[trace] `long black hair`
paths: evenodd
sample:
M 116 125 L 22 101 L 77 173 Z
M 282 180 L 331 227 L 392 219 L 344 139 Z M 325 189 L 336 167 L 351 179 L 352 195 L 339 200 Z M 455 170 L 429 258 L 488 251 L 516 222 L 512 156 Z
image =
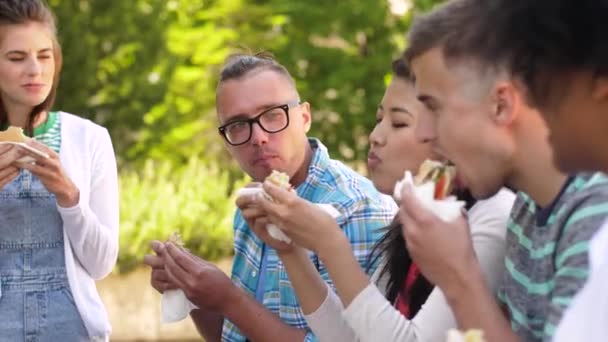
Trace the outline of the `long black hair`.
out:
M 397 215 L 390 225 L 381 229 L 384 233 L 383 237 L 376 243 L 368 257 L 368 265 L 376 265 L 378 261 L 384 259 L 381 268 L 378 279 L 388 276 L 386 292 L 386 297 L 389 302 L 394 304 L 399 294 L 408 303 L 410 317 L 415 316 L 427 299 L 434 288 L 434 284 L 428 281 L 422 274 L 416 279 L 411 288 L 409 293 L 405 293 L 404 283 L 408 273 L 412 264 L 412 259 L 406 247 L 405 239 L 402 234 L 402 225 Z M 476 201 L 468 190 L 459 190 L 454 192 L 457 199 L 466 202 L 465 206 L 468 211 L 476 202 Z

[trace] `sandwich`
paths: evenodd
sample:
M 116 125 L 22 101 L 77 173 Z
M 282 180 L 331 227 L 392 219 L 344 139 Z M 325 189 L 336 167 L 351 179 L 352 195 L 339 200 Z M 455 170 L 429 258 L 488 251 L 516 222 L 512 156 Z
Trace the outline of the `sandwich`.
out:
M 455 167 L 446 163 L 430 160 L 426 160 L 421 165 L 414 179 L 414 184 L 419 186 L 429 182 L 435 183 L 433 198 L 437 200 L 442 200 L 448 197 L 452 190 L 456 171 Z
M 290 183 L 289 184 L 290 179 L 289 175 L 285 173 L 275 170 L 273 170 L 270 175 L 265 178 L 265 181 L 267 181 L 283 189 L 287 190 L 291 190 L 292 187 Z
M 23 134 L 23 129 L 15 126 L 10 126 L 4 131 L 0 131 L 0 142 L 4 142 L 23 143 L 28 142 L 29 138 Z
M 483 335 L 483 331 L 475 329 L 468 330 L 464 332 L 461 332 L 455 329 L 450 329 L 447 333 L 447 337 L 446 342 L 486 342 Z
M 290 178 L 288 174 L 275 170 L 273 170 L 270 175 L 265 178 L 265 180 L 285 190 L 290 191 L 292 190 L 292 186 L 289 182 Z M 286 235 L 276 225 L 272 224 L 268 224 L 266 228 L 267 228 L 268 234 L 274 239 L 288 243 L 291 243 L 291 239 Z M 271 201 L 273 200 L 266 192 L 262 192 L 263 196 Z
M 23 132 L 22 128 L 14 126 L 10 126 L 4 131 L 0 131 L 0 144 L 11 144 L 18 145 L 31 152 L 41 157 L 45 158 L 49 158 L 48 154 L 32 147 L 26 144 L 31 138 L 27 137 Z M 35 162 L 34 158 L 30 156 L 24 156 L 17 160 L 18 162 L 27 163 Z
M 290 183 L 290 178 L 288 174 L 279 171 L 273 170 L 271 174 L 265 178 L 265 180 L 287 191 L 293 191 L 293 187 Z M 260 183 L 254 183 L 254 184 L 238 190 L 236 194 L 237 198 L 244 196 L 262 196 L 270 201 L 274 201 L 263 189 Z M 291 239 L 286 235 L 283 232 L 280 228 L 270 222 L 266 227 L 266 228 L 270 236 L 274 239 L 288 243 L 291 243 Z M 315 205 L 334 218 L 340 217 L 340 212 L 330 204 L 315 203 Z
M 396 202 L 400 203 L 402 190 L 405 184 L 409 184 L 413 185 L 413 191 L 417 199 L 428 209 L 445 221 L 450 221 L 458 217 L 464 204 L 463 200 L 458 202 L 454 196 L 450 196 L 453 187 L 456 171 L 454 166 L 431 160 L 427 160 L 421 164 L 418 172 L 414 178 L 409 170 L 405 172 L 404 178 L 396 183 L 393 195 Z
M 171 233 L 167 241 L 172 243 L 179 247 L 184 247 L 185 244 L 184 243 L 178 231 Z

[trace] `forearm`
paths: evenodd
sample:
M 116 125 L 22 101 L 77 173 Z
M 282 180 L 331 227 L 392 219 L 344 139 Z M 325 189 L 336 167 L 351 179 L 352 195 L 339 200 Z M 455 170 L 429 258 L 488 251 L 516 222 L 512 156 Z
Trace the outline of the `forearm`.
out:
M 311 261 L 305 249 L 296 248 L 296 250 L 286 253 L 280 253 L 279 255 L 284 265 L 291 283 L 297 296 L 304 314 L 309 314 L 317 310 L 326 298 L 328 289 L 326 284 Z
M 195 325 L 198 332 L 205 340 L 209 342 L 221 341 L 222 329 L 224 317 L 221 314 L 201 309 L 195 309 L 190 312 L 190 315 Z
M 478 267 L 472 267 L 470 272 L 460 277 L 455 277 L 454 282 L 448 286 L 442 289 L 450 306 L 455 314 L 458 325 L 462 330 L 471 329 L 483 329 L 486 340 L 496 342 L 512 342 L 519 341 L 518 337 L 511 331 L 510 323 L 503 313 L 494 296 L 487 286 L 481 272 Z
M 271 342 L 290 341 L 303 341 L 306 335 L 306 331 L 298 328 L 292 327 L 283 322 L 279 317 L 271 312 L 242 290 L 237 289 L 234 294 L 233 298 L 224 310 L 224 317 L 229 320 L 240 329 L 243 334 L 250 340 L 254 342 L 259 341 Z
M 341 235 L 338 240 L 331 243 L 319 250 L 318 254 L 327 269 L 330 277 L 333 281 L 337 292 L 345 307 L 349 305 L 355 297 L 365 289 L 369 285 L 370 281 L 353 254 L 350 244 L 345 236 Z

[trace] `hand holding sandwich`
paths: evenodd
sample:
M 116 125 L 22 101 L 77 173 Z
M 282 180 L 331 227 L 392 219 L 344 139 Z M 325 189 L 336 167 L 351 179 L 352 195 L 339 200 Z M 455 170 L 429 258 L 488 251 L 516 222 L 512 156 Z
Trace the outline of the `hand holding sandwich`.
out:
M 74 206 L 78 203 L 80 196 L 80 191 L 68 176 L 61 164 L 59 154 L 47 146 L 35 140 L 31 139 L 25 144 L 37 150 L 49 154 L 47 158 L 18 146 L 14 148 L 25 150 L 25 154 L 31 157 L 36 161 L 33 163 L 19 163 L 18 166 L 23 169 L 29 170 L 32 174 L 39 178 L 48 191 L 55 195 L 59 206 L 65 208 L 69 208 Z
M 19 173 L 19 168 L 14 165 L 16 161 L 22 157 L 26 153 L 22 150 L 12 145 L 0 145 L 0 189 L 1 189 L 17 177 Z
M 292 239 L 295 244 L 310 250 L 318 254 L 323 250 L 332 250 L 335 239 L 346 239 L 339 227 L 335 218 L 315 204 L 301 198 L 296 193 L 285 190 L 269 182 L 264 182 L 264 189 L 273 200 L 271 201 L 265 198 L 258 199 L 259 204 L 263 211 L 267 213 L 270 222 L 280 227 Z
M 408 250 L 416 263 L 427 278 L 442 289 L 447 297 L 451 295 L 457 295 L 460 286 L 465 286 L 466 280 L 471 271 L 480 269 L 473 249 L 468 222 L 464 215 L 448 222 L 441 219 L 429 209 L 425 207 L 415 195 L 411 184 L 406 184 L 403 188 L 401 194 L 402 201 L 399 213 Z

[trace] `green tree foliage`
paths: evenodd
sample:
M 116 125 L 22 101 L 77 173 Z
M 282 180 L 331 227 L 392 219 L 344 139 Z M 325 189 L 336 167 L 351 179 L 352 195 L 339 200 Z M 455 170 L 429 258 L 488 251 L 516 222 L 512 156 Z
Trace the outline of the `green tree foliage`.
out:
M 384 78 L 390 70 L 390 62 L 405 46 L 404 36 L 410 16 L 399 17 L 391 13 L 388 1 L 362 0 L 323 1 L 267 0 L 138 0 L 109 2 L 105 0 L 49 0 L 57 15 L 64 54 L 64 65 L 57 107 L 94 119 L 110 129 L 121 162 L 141 162 L 149 158 L 170 160 L 177 165 L 184 164 L 189 156 L 203 153 L 225 165 L 229 165 L 216 130 L 214 93 L 218 70 L 226 56 L 238 50 L 270 51 L 294 73 L 303 99 L 309 101 L 315 110 L 312 134 L 321 138 L 335 156 L 350 161 L 363 159 L 367 146 L 367 134 L 373 125 L 375 109 L 384 89 Z M 415 0 L 416 8 L 429 8 L 438 0 Z
M 150 251 L 149 243 L 153 240 L 165 240 L 174 232 L 179 232 L 185 243 L 185 247 L 195 254 L 209 260 L 214 260 L 232 253 L 232 221 L 234 210 L 234 195 L 229 196 L 234 185 L 241 187 L 245 185 L 246 180 L 242 179 L 235 184 L 231 182 L 227 173 L 216 167 L 208 166 L 196 158 L 191 158 L 186 166 L 176 172 L 168 161 L 159 162 L 147 161 L 140 172 L 126 171 L 121 174 L 121 218 L 120 241 L 118 271 L 125 272 L 140 264 L 144 255 Z
M 215 89 L 219 68 L 229 54 L 241 51 L 269 51 L 293 73 L 303 100 L 311 103 L 313 110 L 313 127 L 311 135 L 321 138 L 335 158 L 362 165 L 367 149 L 367 136 L 373 125 L 377 103 L 381 100 L 391 61 L 405 48 L 405 34 L 412 15 L 398 16 L 391 12 L 388 0 L 301 1 L 297 0 L 47 0 L 57 15 L 64 62 L 56 107 L 91 119 L 109 128 L 119 160 L 121 183 L 121 266 L 125 270 L 142 256 L 150 239 L 164 238 L 173 230 L 181 230 L 190 249 L 205 257 L 216 257 L 229 253 L 230 234 L 226 233 L 234 206 L 230 199 L 234 189 L 242 182 L 242 174 L 226 153 L 216 128 Z M 414 10 L 429 8 L 439 0 L 412 0 Z

